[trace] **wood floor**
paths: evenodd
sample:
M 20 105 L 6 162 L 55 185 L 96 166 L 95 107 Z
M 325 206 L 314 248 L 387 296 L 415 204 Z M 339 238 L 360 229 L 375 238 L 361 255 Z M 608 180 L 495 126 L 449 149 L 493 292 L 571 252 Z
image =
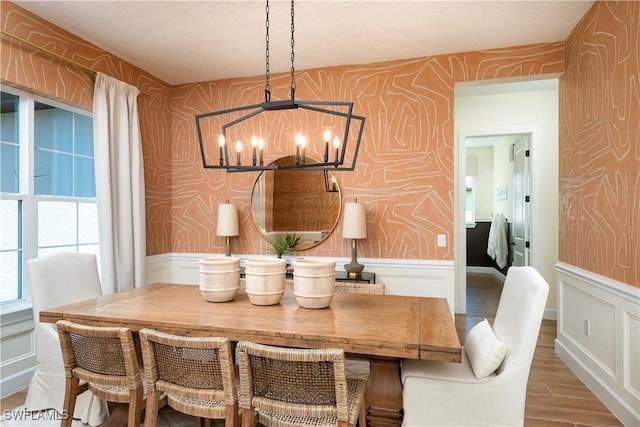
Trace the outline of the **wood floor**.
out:
M 525 427 L 556 427 L 619 426 L 623 425 L 611 413 L 587 388 L 560 359 L 554 352 L 554 341 L 556 337 L 556 321 L 543 320 L 529 378 L 525 411 Z M 503 284 L 491 274 L 467 274 L 467 315 L 456 315 L 456 326 L 462 343 L 465 333 L 474 325 L 485 318 L 491 322 L 495 314 Z M 22 404 L 26 395 L 26 390 L 0 400 L 1 411 L 12 409 Z

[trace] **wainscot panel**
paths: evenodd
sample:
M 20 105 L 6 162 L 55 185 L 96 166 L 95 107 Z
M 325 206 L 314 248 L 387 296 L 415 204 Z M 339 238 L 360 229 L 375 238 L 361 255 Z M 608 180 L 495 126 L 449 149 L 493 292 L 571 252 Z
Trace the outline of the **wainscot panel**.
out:
M 619 419 L 626 425 L 640 425 L 640 289 L 580 269 L 563 263 L 556 263 L 556 269 L 558 280 L 558 330 L 555 345 L 556 353 Z
M 0 341 L 1 363 L 0 367 L 1 377 L 0 381 L 1 399 L 27 388 L 35 370 L 36 358 L 36 347 L 34 326 L 32 310 L 30 308 L 11 313 L 3 313 L 0 331 Z
M 359 262 L 365 265 L 365 272 L 376 273 L 376 282 L 385 284 L 385 293 L 395 295 L 407 295 L 437 297 L 447 298 L 452 315 L 454 314 L 454 266 L 452 261 L 409 260 L 387 259 L 373 259 L 359 258 Z M 186 284 L 199 284 L 199 262 L 201 258 L 219 255 L 209 254 L 184 254 L 172 253 L 147 257 L 146 278 L 146 283 L 167 282 Z M 343 258 L 333 258 L 321 257 L 325 259 L 332 259 L 336 261 L 336 270 L 342 270 L 351 259 Z M 241 266 L 246 258 L 257 256 L 239 255 L 233 255 L 241 258 Z

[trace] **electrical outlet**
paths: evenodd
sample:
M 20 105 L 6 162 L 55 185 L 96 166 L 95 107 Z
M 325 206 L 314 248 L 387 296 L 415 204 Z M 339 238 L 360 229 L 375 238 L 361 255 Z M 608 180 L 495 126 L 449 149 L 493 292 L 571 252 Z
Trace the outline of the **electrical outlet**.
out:
M 438 234 L 437 237 L 437 246 L 440 247 L 446 247 L 446 235 L 444 234 Z
M 584 332 L 585 336 L 589 337 L 590 335 L 590 322 L 588 319 L 584 319 Z

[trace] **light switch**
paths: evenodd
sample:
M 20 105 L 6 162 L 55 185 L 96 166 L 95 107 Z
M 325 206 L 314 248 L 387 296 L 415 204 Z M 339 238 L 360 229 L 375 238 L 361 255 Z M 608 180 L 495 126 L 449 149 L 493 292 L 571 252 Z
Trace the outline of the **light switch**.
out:
M 444 234 L 438 234 L 437 237 L 437 246 L 440 247 L 446 247 L 446 235 Z

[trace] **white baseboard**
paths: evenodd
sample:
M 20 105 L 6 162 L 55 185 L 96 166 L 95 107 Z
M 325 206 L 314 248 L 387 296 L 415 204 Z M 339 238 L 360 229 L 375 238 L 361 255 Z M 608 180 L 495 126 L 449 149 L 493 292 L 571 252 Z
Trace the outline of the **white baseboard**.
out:
M 570 351 L 563 343 L 556 339 L 555 344 L 555 352 L 572 371 L 625 426 L 635 426 L 640 425 L 640 417 L 637 411 L 632 408 L 624 401 L 618 398 L 615 391 L 598 379 L 594 372 L 581 362 L 580 357 Z
M 561 358 L 611 411 L 625 425 L 640 426 L 640 289 L 563 263 L 556 263 L 558 298 L 558 332 L 555 344 L 556 352 Z
M 466 266 L 466 273 L 473 273 L 490 274 L 494 276 L 500 280 L 504 282 L 506 278 L 504 274 L 493 267 L 484 266 Z
M 0 394 L 0 398 L 3 399 L 13 394 L 23 390 L 27 388 L 35 371 L 35 366 L 30 368 L 6 378 L 2 378 L 0 385 L 1 392 Z

